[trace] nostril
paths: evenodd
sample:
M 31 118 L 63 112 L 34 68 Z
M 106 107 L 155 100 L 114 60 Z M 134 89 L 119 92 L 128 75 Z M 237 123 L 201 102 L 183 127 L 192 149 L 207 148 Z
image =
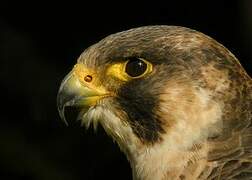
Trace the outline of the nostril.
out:
M 86 75 L 84 78 L 85 81 L 87 82 L 91 82 L 92 80 L 92 76 L 90 75 Z

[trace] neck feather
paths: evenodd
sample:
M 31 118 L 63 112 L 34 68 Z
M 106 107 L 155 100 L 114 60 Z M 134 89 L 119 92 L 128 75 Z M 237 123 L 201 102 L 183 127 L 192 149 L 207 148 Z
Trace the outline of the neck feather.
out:
M 189 150 L 167 150 L 163 147 L 153 147 L 143 150 L 145 149 L 140 150 L 143 152 L 135 153 L 139 155 L 128 157 L 130 161 L 133 172 L 133 180 L 165 180 L 188 179 L 197 179 L 203 170 L 208 166 L 207 160 L 208 147 L 206 143 L 202 144 L 193 146 L 193 148 Z

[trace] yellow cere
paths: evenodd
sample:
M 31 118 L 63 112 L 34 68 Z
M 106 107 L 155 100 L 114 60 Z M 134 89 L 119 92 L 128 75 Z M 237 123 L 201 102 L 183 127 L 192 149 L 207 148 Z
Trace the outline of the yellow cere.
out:
M 95 76 L 95 72 L 93 70 L 86 68 L 84 64 L 76 64 L 73 69 L 74 71 L 74 73 L 83 84 L 84 82 L 84 78 L 88 75 Z
M 82 85 L 87 87 L 98 94 L 102 95 L 107 94 L 107 92 L 105 88 L 102 85 L 97 76 L 97 75 L 93 69 L 85 68 L 87 67 L 83 64 L 78 63 L 78 64 L 75 65 L 73 69 L 74 76 L 76 76 L 78 80 Z M 85 81 L 85 78 L 87 75 L 92 77 L 92 81 L 90 82 Z

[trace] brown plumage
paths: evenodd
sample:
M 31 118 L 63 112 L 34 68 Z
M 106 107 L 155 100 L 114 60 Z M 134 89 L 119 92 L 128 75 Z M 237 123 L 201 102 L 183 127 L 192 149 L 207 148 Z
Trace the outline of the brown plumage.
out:
M 77 64 L 63 82 L 59 91 L 58 100 L 59 112 L 64 119 L 64 107 L 75 105 L 83 107 L 80 118 L 87 127 L 92 123 L 96 126 L 97 122 L 101 124 L 109 135 L 116 140 L 122 150 L 126 155 L 131 165 L 133 172 L 133 178 L 139 180 L 170 180 L 183 179 L 190 180 L 199 179 L 203 180 L 218 179 L 252 179 L 252 81 L 233 54 L 220 44 L 211 38 L 199 32 L 187 28 L 172 26 L 148 26 L 117 33 L 109 36 L 84 51 L 78 60 Z

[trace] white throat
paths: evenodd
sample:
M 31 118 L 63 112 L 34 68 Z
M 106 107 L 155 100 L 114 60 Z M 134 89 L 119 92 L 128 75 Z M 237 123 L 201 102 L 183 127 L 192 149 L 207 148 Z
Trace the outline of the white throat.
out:
M 179 150 L 171 149 L 167 148 L 165 143 L 163 144 L 159 144 L 147 149 L 142 149 L 140 153 L 133 153 L 137 155 L 135 156 L 131 157 L 130 161 L 133 172 L 133 179 L 136 180 L 170 180 L 183 179 L 184 176 L 187 179 L 197 179 L 200 173 L 207 165 L 206 159 L 209 147 L 208 147 L 207 143 L 202 144 L 198 146 L 194 146 L 191 150 Z

